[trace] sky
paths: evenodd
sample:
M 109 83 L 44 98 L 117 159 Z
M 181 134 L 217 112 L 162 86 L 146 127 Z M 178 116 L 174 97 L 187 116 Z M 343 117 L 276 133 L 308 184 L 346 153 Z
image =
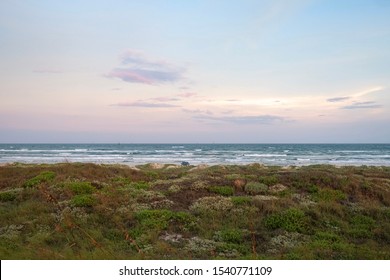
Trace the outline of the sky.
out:
M 316 143 L 390 143 L 390 0 L 187 0 L 114 0 L 110 1 L 0 0 L 0 143 Z

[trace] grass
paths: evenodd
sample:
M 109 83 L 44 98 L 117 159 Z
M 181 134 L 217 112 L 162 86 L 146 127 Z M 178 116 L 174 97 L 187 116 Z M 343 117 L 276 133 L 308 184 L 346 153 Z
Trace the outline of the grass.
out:
M 264 221 L 266 228 L 273 230 L 280 228 L 291 232 L 298 232 L 302 233 L 307 231 L 307 220 L 303 211 L 299 209 L 295 208 L 291 208 L 284 211 L 280 213 L 272 214 L 266 217 Z
M 11 191 L 4 191 L 6 192 L 1 192 L 0 195 L 0 201 L 3 202 L 11 201 L 15 200 L 17 196 L 15 192 Z
M 225 196 L 232 196 L 234 194 L 234 190 L 233 187 L 229 186 L 217 186 L 213 187 L 210 187 L 209 190 L 210 192 Z
M 84 194 L 91 194 L 95 191 L 95 187 L 92 186 L 90 182 L 71 182 L 66 185 L 73 193 L 77 195 Z
M 119 165 L 101 165 L 77 163 L 34 165 L 15 164 L 0 167 L 0 259 L 390 259 L 390 167 L 336 167 L 328 165 L 307 166 L 298 168 L 284 168 L 254 164 L 246 166 L 216 166 L 191 170 L 192 167 L 183 167 L 154 169 L 152 165 L 138 166 L 139 170 Z M 280 192 L 274 192 L 272 187 L 279 184 L 287 188 Z M 242 186 L 237 187 L 237 179 Z
M 268 188 L 268 187 L 266 184 L 258 182 L 248 182 L 245 187 L 245 192 L 251 195 L 261 194 L 267 192 Z
M 94 198 L 90 195 L 86 194 L 78 194 L 73 197 L 71 201 L 71 205 L 75 207 L 92 207 L 95 203 L 96 202 Z
M 56 175 L 54 172 L 50 171 L 43 171 L 38 175 L 26 181 L 23 186 L 27 188 L 32 187 L 34 187 L 40 184 L 41 183 L 48 182 L 54 179 Z

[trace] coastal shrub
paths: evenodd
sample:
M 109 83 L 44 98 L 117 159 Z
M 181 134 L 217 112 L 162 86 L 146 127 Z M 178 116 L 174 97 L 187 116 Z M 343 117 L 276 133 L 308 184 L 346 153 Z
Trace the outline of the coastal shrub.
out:
M 196 201 L 190 206 L 190 210 L 196 213 L 200 213 L 217 212 L 221 212 L 226 211 L 232 209 L 234 205 L 230 199 L 220 196 L 216 196 L 214 197 L 205 197 L 201 198 Z
M 382 243 L 386 244 L 390 244 L 390 225 L 388 222 L 387 224 L 381 225 L 382 226 L 378 228 L 373 231 L 375 236 L 375 239 Z
M 130 197 L 137 199 L 138 202 L 149 202 L 165 198 L 165 196 L 163 193 L 156 191 L 152 191 L 141 189 L 130 189 L 129 192 Z
M 156 209 L 164 209 L 171 208 L 174 204 L 174 202 L 168 199 L 164 199 L 160 200 L 157 200 L 150 203 L 151 208 Z
M 291 208 L 287 210 L 279 213 L 272 214 L 266 217 L 264 221 L 265 225 L 268 229 L 276 229 L 281 228 L 287 231 L 292 232 L 305 232 L 307 224 L 306 218 L 304 212 L 299 209 Z
M 145 190 L 149 188 L 149 183 L 142 181 L 138 181 L 140 182 L 133 182 L 127 185 L 129 186 L 129 187 L 140 190 L 141 189 Z
M 194 182 L 193 182 L 190 187 L 191 190 L 199 191 L 200 190 L 207 189 L 208 187 L 208 183 L 204 181 L 200 181 L 198 180 Z
M 324 240 L 328 242 L 329 242 L 329 244 L 336 242 L 337 242 L 341 241 L 341 237 L 338 235 L 332 232 L 331 232 L 317 231 L 314 236 L 314 240 Z
M 319 189 L 319 188 L 318 186 L 314 184 L 311 184 L 307 186 L 307 191 L 312 194 L 314 194 L 318 193 Z
M 369 238 L 373 236 L 372 230 L 374 229 L 375 225 L 375 220 L 370 217 L 364 215 L 358 214 L 356 214 L 350 218 L 350 224 L 351 228 L 348 230 L 348 234 L 354 238 L 360 239 Z
M 268 190 L 268 186 L 263 183 L 255 182 L 248 182 L 245 186 L 245 192 L 250 194 L 253 195 L 264 193 Z
M 259 182 L 269 186 L 270 185 L 274 185 L 278 183 L 279 181 L 278 177 L 275 175 L 271 175 L 269 176 L 262 176 L 259 178 Z
M 95 203 L 95 198 L 88 194 L 80 194 L 74 196 L 71 201 L 71 205 L 75 207 L 92 207 Z
M 231 198 L 232 203 L 237 206 L 239 205 L 243 205 L 250 204 L 252 200 L 252 198 L 251 197 L 239 196 L 235 196 Z
M 380 212 L 382 212 L 382 216 L 388 221 L 390 222 L 390 208 L 385 208 Z
M 67 186 L 74 194 L 91 194 L 95 191 L 95 187 L 92 186 L 90 182 L 70 182 L 72 183 L 68 183 Z
M 315 193 L 313 195 L 313 199 L 317 202 L 324 201 L 322 202 L 327 202 L 340 201 L 346 199 L 346 194 L 339 190 L 335 190 L 327 188 L 323 188 L 325 189 L 320 189 Z
M 173 185 L 168 188 L 168 192 L 170 193 L 174 193 L 179 192 L 182 188 L 178 185 L 175 184 Z
M 130 184 L 132 182 L 131 178 L 121 177 L 117 177 L 113 179 L 113 182 L 120 184 Z
M 1 192 L 0 195 L 0 201 L 3 202 L 12 201 L 16 199 L 16 193 L 12 191 L 7 191 L 5 192 Z
M 284 200 L 286 199 L 281 200 L 277 197 L 275 196 L 257 195 L 252 197 L 251 204 L 259 210 L 264 214 L 271 214 L 286 208 L 288 206 L 283 204 L 291 203 L 289 199 Z
M 49 171 L 44 171 L 38 175 L 26 181 L 23 186 L 27 188 L 29 187 L 33 187 L 41 183 L 50 181 L 54 179 L 56 175 L 55 172 Z
M 264 168 L 255 170 L 249 166 L 237 166 L 208 170 L 187 171 L 190 167 L 152 170 L 159 174 L 158 180 L 150 181 L 144 173 L 145 169 L 138 171 L 125 167 L 73 163 L 69 164 L 37 165 L 14 165 L 0 168 L 0 259 L 89 259 L 93 258 L 110 259 L 184 259 L 374 259 L 390 259 L 390 194 L 389 189 L 390 167 L 347 167 L 333 168 L 320 166 L 280 169 Z M 277 185 L 271 184 L 258 193 L 249 195 L 243 185 L 238 192 L 235 181 L 266 183 L 260 178 L 275 176 L 279 181 Z M 234 195 L 225 196 L 221 190 L 226 186 L 235 188 Z M 58 204 L 47 201 L 48 196 L 54 197 Z M 29 244 L 29 250 L 24 250 L 25 244 Z M 27 181 L 24 189 L 18 189 Z M 284 191 L 279 183 L 287 187 Z
M 219 231 L 217 231 L 214 235 L 214 240 L 222 242 L 233 243 L 239 244 L 243 242 L 244 240 L 244 233 L 243 231 L 239 229 L 232 228 L 230 229 L 226 229 Z
M 158 172 L 154 171 L 146 171 L 144 172 L 145 176 L 147 176 L 150 181 L 152 181 L 157 179 L 161 176 L 160 175 Z
M 189 239 L 188 244 L 184 247 L 185 251 L 189 251 L 195 257 L 201 259 L 207 259 L 210 255 L 212 253 L 216 251 L 217 244 L 218 243 L 212 240 L 206 239 L 204 239 L 196 236 Z
M 173 218 L 174 222 L 178 228 L 182 231 L 196 232 L 198 229 L 197 221 L 195 217 L 189 213 L 188 212 L 184 212 L 180 211 L 178 212 L 174 212 L 174 216 Z
M 371 183 L 369 181 L 365 180 L 364 181 L 360 183 L 360 186 L 362 190 L 367 191 L 371 189 L 372 189 Z
M 194 228 L 196 222 L 194 217 L 190 214 L 185 212 L 175 212 L 165 209 L 160 210 L 143 210 L 135 213 L 135 217 L 139 224 L 142 230 L 157 230 L 159 231 L 167 229 L 171 222 L 176 224 L 181 230 L 189 230 Z
M 242 179 L 242 175 L 238 174 L 227 174 L 229 175 L 225 175 L 225 178 L 228 180 L 232 181 L 238 179 Z
M 173 216 L 174 214 L 172 211 L 168 210 L 143 210 L 136 213 L 135 217 L 139 222 L 143 228 L 148 229 L 157 229 L 162 230 L 167 228 L 170 220 Z
M 230 260 L 239 258 L 242 259 L 249 259 L 251 255 L 248 255 L 248 252 L 252 252 L 250 248 L 244 244 L 241 244 L 229 243 L 220 242 L 216 244 L 216 248 L 215 250 L 218 255 L 219 259 L 226 259 Z M 244 256 L 247 255 L 249 256 Z
M 228 186 L 213 186 L 215 187 L 210 187 L 209 190 L 211 192 L 225 196 L 232 196 L 234 192 L 232 187 Z
M 309 248 L 305 249 L 307 255 L 303 258 L 306 259 L 343 259 L 341 260 L 350 259 L 357 259 L 354 256 L 355 253 L 354 246 L 351 244 L 341 240 L 333 241 L 316 237 L 308 245 Z

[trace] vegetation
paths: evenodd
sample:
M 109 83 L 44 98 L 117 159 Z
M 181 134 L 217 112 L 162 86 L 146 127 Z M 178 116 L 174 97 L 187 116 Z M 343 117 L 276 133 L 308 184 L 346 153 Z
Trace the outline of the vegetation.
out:
M 212 188 L 211 186 L 209 190 L 213 193 L 219 194 L 225 196 L 232 196 L 234 194 L 234 190 L 233 187 L 229 186 L 213 186 Z
M 75 207 L 92 207 L 95 203 L 95 199 L 90 195 L 82 194 L 81 194 L 74 196 L 71 200 L 71 205 Z
M 72 183 L 68 183 L 67 186 L 74 194 L 79 194 L 77 195 L 84 194 L 91 194 L 94 192 L 95 188 L 95 187 L 92 186 L 90 182 L 70 182 Z
M 0 200 L 1 202 L 12 201 L 16 199 L 16 193 L 12 191 L 4 191 L 6 192 L 1 192 L 0 195 Z
M 26 187 L 33 187 L 41 183 L 50 181 L 54 179 L 55 177 L 55 173 L 51 171 L 43 171 L 38 175 L 26 181 L 23 186 Z
M 246 184 L 245 188 L 245 192 L 252 195 L 265 193 L 268 189 L 268 186 L 263 183 L 257 182 L 250 182 Z
M 285 168 L 255 164 L 244 166 L 222 166 L 202 167 L 149 164 L 132 168 L 127 166 L 71 163 L 49 165 L 12 164 L 0 167 L 0 259 L 390 259 L 390 167 L 338 167 L 323 165 Z

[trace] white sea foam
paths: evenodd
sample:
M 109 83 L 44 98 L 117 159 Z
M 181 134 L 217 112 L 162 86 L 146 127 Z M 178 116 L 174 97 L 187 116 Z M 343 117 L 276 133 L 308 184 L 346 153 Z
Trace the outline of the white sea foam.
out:
M 0 144 L 0 162 L 45 162 L 49 163 L 58 162 L 96 162 L 119 163 L 124 162 L 138 164 L 151 162 L 170 163 L 179 163 L 186 160 L 192 164 L 216 164 L 220 163 L 229 164 L 246 164 L 256 162 L 277 165 L 300 165 L 330 163 L 341 165 L 385 165 L 390 166 L 390 145 L 268 145 L 257 145 L 233 144 L 225 145 L 220 144 L 212 145 L 201 144 L 181 145 L 144 145 L 140 144 L 132 145 L 128 144 L 118 145 L 71 145 L 51 145 L 37 144 L 31 145 L 25 144 L 12 145 Z
M 244 154 L 244 156 L 249 157 L 285 157 L 288 155 L 284 154 Z

